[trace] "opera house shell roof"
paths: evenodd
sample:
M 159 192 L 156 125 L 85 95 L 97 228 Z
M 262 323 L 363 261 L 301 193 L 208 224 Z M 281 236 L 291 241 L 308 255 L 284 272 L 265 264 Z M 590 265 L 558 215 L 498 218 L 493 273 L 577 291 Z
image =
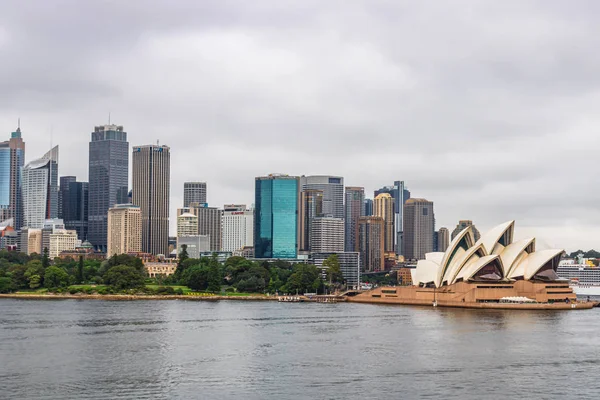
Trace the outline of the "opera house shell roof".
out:
M 510 221 L 495 227 L 485 234 L 476 243 L 471 227 L 467 227 L 454 238 L 445 252 L 426 253 L 426 259 L 418 261 L 417 268 L 411 271 L 413 284 L 422 287 L 441 287 L 460 282 L 508 282 L 520 280 L 551 281 L 557 280 L 556 270 L 563 252 L 562 248 L 536 251 L 535 238 L 513 241 L 514 221 Z

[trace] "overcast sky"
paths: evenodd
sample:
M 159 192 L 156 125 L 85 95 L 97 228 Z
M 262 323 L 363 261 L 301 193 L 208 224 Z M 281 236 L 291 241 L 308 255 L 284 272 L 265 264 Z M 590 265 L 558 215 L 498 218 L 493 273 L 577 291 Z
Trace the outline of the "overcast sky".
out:
M 600 248 L 600 189 L 597 184 L 600 137 L 600 1 L 421 1 L 287 1 L 127 0 L 105 1 L 3 0 L 0 5 L 0 129 L 7 138 L 20 117 L 28 162 L 42 155 L 52 143 L 60 145 L 59 173 L 88 180 L 88 144 L 93 126 L 107 123 L 109 111 L 113 123 L 125 126 L 131 146 L 157 142 L 171 146 L 171 227 L 177 207 L 181 206 L 184 180 L 207 181 L 209 205 L 254 202 L 254 177 L 270 173 L 342 175 L 347 186 L 365 186 L 368 198 L 379 187 L 403 179 L 414 196 L 434 200 L 437 225 L 454 228 L 459 219 L 472 219 L 482 231 L 509 219 L 517 219 L 517 237 L 536 235 L 541 245 L 577 249 Z

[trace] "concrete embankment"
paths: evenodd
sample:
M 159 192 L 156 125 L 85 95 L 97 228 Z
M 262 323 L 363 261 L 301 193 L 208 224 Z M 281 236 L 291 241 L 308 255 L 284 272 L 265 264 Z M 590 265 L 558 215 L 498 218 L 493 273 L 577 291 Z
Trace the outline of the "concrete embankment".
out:
M 31 300 L 64 300 L 68 299 L 81 300 L 97 300 L 120 301 L 151 300 L 178 300 L 201 301 L 235 300 L 244 301 L 277 301 L 277 296 L 206 296 L 184 295 L 120 295 L 116 294 L 110 295 L 88 294 L 16 294 L 0 294 L 0 299 L 5 298 Z

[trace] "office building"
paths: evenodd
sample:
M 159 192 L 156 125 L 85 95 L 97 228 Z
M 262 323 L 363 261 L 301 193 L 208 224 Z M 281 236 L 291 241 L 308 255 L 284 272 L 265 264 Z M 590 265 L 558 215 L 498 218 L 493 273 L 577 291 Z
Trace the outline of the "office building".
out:
M 325 253 L 329 252 L 331 253 L 344 252 L 344 219 L 340 218 L 326 217 L 317 217 L 312 220 L 310 228 L 311 233 L 310 236 L 311 240 L 310 244 L 311 252 Z
M 357 252 L 338 252 L 334 253 L 311 253 L 310 259 L 313 265 L 321 269 L 324 276 L 326 276 L 327 271 L 327 267 L 323 267 L 323 262 L 333 255 L 337 255 L 344 281 L 348 289 L 358 289 L 360 284 L 361 276 L 360 254 Z
M 449 231 L 446 227 L 441 227 L 437 232 L 437 246 L 436 251 L 439 252 L 444 252 L 446 251 L 448 247 L 450 242 L 449 235 Z
M 203 253 L 210 252 L 210 239 L 208 235 L 199 235 L 195 235 L 187 236 L 182 236 L 177 238 L 177 256 L 181 253 L 183 245 L 186 245 L 186 250 L 189 258 L 199 259 Z
M 425 254 L 434 251 L 434 243 L 435 219 L 433 207 L 433 203 L 425 199 L 415 198 L 408 199 L 404 206 L 404 241 L 405 259 L 410 260 L 416 259 L 419 260 L 425 258 Z
M 394 186 L 386 186 L 373 192 L 375 197 L 381 194 L 386 193 L 390 195 L 394 202 L 393 210 L 394 212 L 394 243 L 396 254 L 403 254 L 403 227 L 404 223 L 403 219 L 403 206 L 410 197 L 410 191 L 405 186 L 404 181 L 394 181 Z
M 58 229 L 49 234 L 49 255 L 50 259 L 53 259 L 61 254 L 61 252 L 73 250 L 81 244 L 81 240 L 78 239 L 76 230 Z
M 373 216 L 374 212 L 373 211 L 373 200 L 371 199 L 365 199 L 364 201 L 364 205 L 365 211 L 364 216 Z
M 217 252 L 221 251 L 221 210 L 215 207 L 209 207 L 205 204 L 191 207 L 191 212 L 198 217 L 198 230 L 197 234 L 202 235 L 208 235 L 210 239 L 210 246 L 209 251 L 213 252 Z
M 184 207 L 189 207 L 193 204 L 203 205 L 207 203 L 207 187 L 206 182 L 184 182 Z
M 108 210 L 108 231 L 107 258 L 115 255 L 131 253 L 138 253 L 142 252 L 142 213 L 139 206 L 130 204 L 118 204 Z
M 20 232 L 19 251 L 28 255 L 35 254 L 42 254 L 42 230 L 40 229 L 26 228 L 25 226 Z
M 380 217 L 360 217 L 358 222 L 357 237 L 357 250 L 360 254 L 360 264 L 365 272 L 379 272 L 385 270 L 384 245 L 384 220 Z
M 23 169 L 23 223 L 25 227 L 42 229 L 45 219 L 56 218 L 58 214 L 58 146 L 56 146 L 42 157 L 27 164 Z
M 177 237 L 198 235 L 198 217 L 192 213 L 189 212 L 178 215 L 177 220 Z
M 356 239 L 358 220 L 360 217 L 365 215 L 365 202 L 364 187 L 345 187 L 345 213 L 344 217 L 345 221 L 345 252 L 352 252 L 356 251 Z
M 225 252 L 236 252 L 241 250 L 245 247 L 253 246 L 254 242 L 254 212 L 250 210 L 230 210 L 235 207 L 228 206 L 222 213 L 221 220 L 221 250 Z
M 225 204 L 223 207 L 223 211 L 246 211 L 248 210 L 246 204 Z
M 468 227 L 472 227 L 472 231 L 476 242 L 477 241 L 479 240 L 481 236 L 480 233 L 473 223 L 473 221 L 471 220 L 460 220 L 455 228 L 452 233 L 451 236 L 450 240 L 452 240 L 461 232 Z
M 254 244 L 255 258 L 273 258 L 296 259 L 298 246 L 298 227 L 299 177 L 277 174 L 255 178 L 255 221 Z
M 15 132 L 11 132 L 11 136 L 8 141 L 0 142 L 0 220 L 6 220 L 12 218 L 16 229 L 20 229 L 23 224 L 22 174 L 25 156 L 25 144 L 21 136 L 20 123 Z
M 307 189 L 300 193 L 300 206 L 299 227 L 300 231 L 299 240 L 299 251 L 311 251 L 310 245 L 311 241 L 310 234 L 311 223 L 314 218 L 323 216 L 323 190 Z
M 129 144 L 127 140 L 127 133 L 123 131 L 123 127 L 115 125 L 106 125 L 102 126 L 96 126 L 94 132 L 91 133 L 91 140 L 89 144 L 89 190 L 88 239 L 96 249 L 104 253 L 107 249 L 108 210 L 116 205 L 129 203 L 128 196 L 129 162 Z
M 383 218 L 384 224 L 384 251 L 387 253 L 395 251 L 394 239 L 395 235 L 394 224 L 395 220 L 394 205 L 394 200 L 389 193 L 381 193 L 374 198 L 374 216 Z
M 310 190 L 319 190 L 323 192 L 323 216 L 327 216 L 337 218 L 344 218 L 344 181 L 343 177 L 333 176 L 300 176 L 300 185 L 301 191 Z
M 65 229 L 70 230 L 75 230 L 79 239 L 86 240 L 88 236 L 88 214 L 89 186 L 87 182 L 77 182 L 75 176 L 65 176 L 60 178 L 59 200 L 60 206 L 59 211 L 59 218 L 63 219 L 65 224 Z
M 142 252 L 157 255 L 161 254 L 166 256 L 170 253 L 168 244 L 169 232 L 170 169 L 170 149 L 167 145 L 150 145 L 137 146 L 133 147 L 132 178 L 133 204 L 140 206 L 142 217 Z

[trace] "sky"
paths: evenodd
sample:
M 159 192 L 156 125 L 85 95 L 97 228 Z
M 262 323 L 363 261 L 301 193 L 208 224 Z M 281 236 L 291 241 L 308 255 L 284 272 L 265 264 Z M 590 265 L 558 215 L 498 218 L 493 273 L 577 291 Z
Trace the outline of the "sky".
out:
M 346 186 L 364 186 L 369 198 L 375 189 L 403 179 L 413 195 L 435 202 L 436 227 L 454 229 L 459 219 L 472 219 L 481 232 L 507 220 L 516 220 L 516 238 L 536 236 L 540 247 L 600 249 L 600 189 L 597 184 L 600 117 L 600 2 L 580 0 L 576 2 L 544 0 L 361 1 L 265 0 L 252 1 L 166 0 L 3 0 L 0 9 L 0 134 L 8 138 L 20 118 L 28 162 L 44 154 L 52 144 L 60 146 L 59 173 L 88 180 L 88 145 L 94 126 L 111 122 L 125 127 L 131 146 L 159 142 L 171 147 L 171 227 L 174 232 L 176 209 L 183 204 L 183 181 L 207 181 L 209 205 L 254 202 L 254 177 L 274 173 L 344 176 Z

